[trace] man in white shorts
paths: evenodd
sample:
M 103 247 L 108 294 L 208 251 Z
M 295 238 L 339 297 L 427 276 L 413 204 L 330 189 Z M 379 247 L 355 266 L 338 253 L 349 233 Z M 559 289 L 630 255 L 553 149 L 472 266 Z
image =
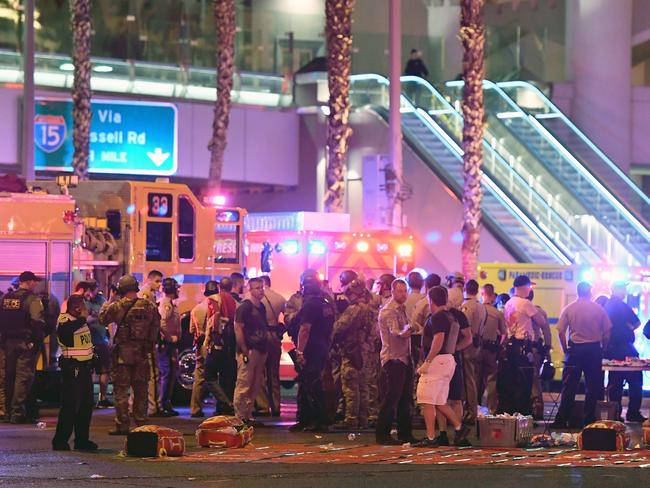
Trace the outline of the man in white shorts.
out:
M 447 310 L 447 304 L 448 294 L 445 288 L 437 286 L 430 289 L 428 293 L 428 299 L 431 315 L 425 324 L 422 336 L 422 352 L 425 360 L 418 370 L 420 377 L 417 390 L 417 401 L 420 405 L 425 420 L 427 435 L 423 440 L 415 444 L 414 447 L 437 447 L 441 444 L 435 436 L 436 412 L 445 416 L 455 429 L 454 446 L 465 446 L 470 445 L 467 439 L 469 428 L 463 425 L 460 418 L 447 403 L 450 383 L 454 373 L 456 364 L 453 354 L 456 349 L 460 328 L 457 320 Z

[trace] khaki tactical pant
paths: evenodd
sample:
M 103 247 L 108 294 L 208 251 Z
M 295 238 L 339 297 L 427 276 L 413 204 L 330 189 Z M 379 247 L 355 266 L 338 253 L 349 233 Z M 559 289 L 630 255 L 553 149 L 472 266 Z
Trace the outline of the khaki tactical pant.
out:
M 262 385 L 264 370 L 266 364 L 267 354 L 253 349 L 250 349 L 248 357 L 248 362 L 244 362 L 244 358 L 243 354 L 237 353 L 237 378 L 234 395 L 234 402 L 235 415 L 242 420 L 246 420 L 252 417 L 254 402 Z

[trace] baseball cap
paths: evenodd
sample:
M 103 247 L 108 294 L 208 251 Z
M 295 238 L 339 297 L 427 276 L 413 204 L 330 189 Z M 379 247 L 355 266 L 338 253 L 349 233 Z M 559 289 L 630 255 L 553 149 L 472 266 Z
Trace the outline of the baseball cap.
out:
M 36 276 L 33 272 L 29 271 L 23 271 L 19 276 L 18 280 L 20 283 L 30 281 L 42 281 L 42 279 Z
M 536 285 L 536 283 L 532 282 L 531 281 L 527 275 L 520 275 L 515 278 L 513 285 L 516 288 L 526 286 Z

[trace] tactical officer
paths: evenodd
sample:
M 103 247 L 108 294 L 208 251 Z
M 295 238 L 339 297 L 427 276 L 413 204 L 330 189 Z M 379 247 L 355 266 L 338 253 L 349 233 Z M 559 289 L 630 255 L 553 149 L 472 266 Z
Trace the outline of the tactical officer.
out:
M 148 361 L 159 337 L 160 317 L 156 306 L 146 299 L 138 298 L 138 282 L 132 275 L 125 275 L 118 281 L 118 288 L 121 298 L 103 308 L 99 315 L 99 321 L 106 326 L 112 323 L 117 324 L 112 357 L 112 373 L 116 413 L 116 429 L 108 434 L 115 435 L 125 435 L 129 433 L 130 423 L 128 407 L 129 389 L 133 389 L 133 415 L 136 425 L 146 424 L 147 414 L 147 391 L 150 373 Z
M 165 278 L 162 283 L 162 288 L 164 295 L 161 299 L 158 308 L 161 319 L 161 337 L 158 346 L 158 363 L 160 375 L 160 403 L 163 409 L 161 416 L 178 416 L 179 412 L 173 409 L 171 398 L 175 387 L 178 365 L 178 343 L 182 333 L 178 308 L 174 302 L 178 297 L 179 283 L 173 278 Z
M 297 424 L 291 430 L 309 429 L 315 432 L 327 432 L 329 421 L 327 417 L 325 406 L 325 398 L 321 376 L 328 359 L 328 355 L 331 345 L 331 338 L 335 316 L 335 308 L 329 296 L 322 292 L 320 281 L 311 277 L 303 283 L 303 293 L 304 301 L 299 313 L 299 327 L 297 340 L 296 353 L 297 360 L 300 367 L 298 399 Z
M 360 280 L 356 279 L 347 284 L 344 292 L 349 304 L 345 311 L 339 316 L 334 325 L 334 344 L 338 346 L 341 357 L 340 375 L 346 408 L 344 422 L 335 427 L 346 430 L 354 430 L 368 428 L 368 386 L 364 372 L 364 350 L 368 345 L 371 330 L 374 326 L 373 315 L 366 302 L 367 295 L 364 283 Z
M 61 402 L 55 435 L 52 441 L 53 450 L 69 450 L 68 441 L 74 429 L 75 436 L 74 449 L 94 451 L 99 447 L 88 439 L 94 399 L 92 375 L 93 344 L 90 330 L 87 324 L 89 313 L 82 295 L 71 295 L 67 302 L 67 312 L 60 314 L 57 325 L 57 337 L 61 352 L 59 363 L 61 370 L 62 381 L 61 386 Z
M 342 362 L 342 358 L 339 341 L 334 341 L 330 353 L 330 365 L 337 403 L 337 407 L 336 418 L 341 420 L 345 418 L 345 394 L 344 396 L 341 374 Z M 339 276 L 340 288 L 340 292 L 334 294 L 334 300 L 338 317 L 344 313 L 347 308 L 351 303 L 345 292 L 349 284 L 358 278 L 358 274 L 353 270 L 349 269 L 343 271 Z
M 157 356 L 158 354 L 157 348 L 154 347 L 148 358 L 150 371 L 148 393 L 148 411 L 150 415 L 161 416 L 165 416 L 163 407 L 160 402 L 161 395 L 160 392 L 160 375 Z M 158 305 L 160 291 L 163 279 L 163 274 L 157 270 L 153 270 L 148 273 L 146 281 L 139 290 L 138 297 L 147 300 L 157 307 Z
M 17 290 L 9 292 L 3 296 L 0 314 L 0 330 L 4 341 L 3 346 L 5 354 L 5 418 L 12 423 L 27 423 L 31 421 L 26 414 L 25 406 L 34 379 L 37 355 L 43 343 L 45 322 L 43 305 L 40 299 L 33 293 L 40 279 L 33 272 L 25 271 L 19 275 L 19 286 Z

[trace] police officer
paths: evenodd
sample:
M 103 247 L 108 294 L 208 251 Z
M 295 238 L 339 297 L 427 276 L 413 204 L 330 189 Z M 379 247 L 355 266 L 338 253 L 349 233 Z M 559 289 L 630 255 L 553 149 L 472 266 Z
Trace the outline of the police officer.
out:
M 626 297 L 626 283 L 618 281 L 612 285 L 612 296 L 604 307 L 612 323 L 611 339 L 604 356 L 609 359 L 623 360 L 627 357 L 640 357 L 634 345 L 636 337 L 634 332 L 640 325 L 640 320 L 629 305 L 624 301 Z M 617 372 L 611 371 L 608 376 L 609 401 L 618 402 L 619 408 L 618 417 L 621 418 L 621 404 L 624 382 L 628 382 L 629 396 L 629 402 L 626 417 L 627 422 L 643 422 L 647 419 L 640 412 L 643 395 L 642 385 L 643 381 L 642 372 Z
M 498 407 L 497 387 L 498 355 L 501 348 L 501 344 L 507 335 L 507 330 L 504 317 L 503 312 L 497 309 L 496 304 L 497 297 L 493 285 L 488 283 L 483 286 L 482 291 L 482 300 L 487 312 L 487 318 L 481 336 L 481 345 L 479 357 L 477 373 L 478 381 L 478 399 L 481 400 L 486 389 L 487 391 L 487 403 L 488 409 L 491 414 L 495 414 Z
M 219 286 L 216 281 L 210 280 L 205 285 L 204 293 L 205 299 L 194 307 L 191 311 L 189 332 L 194 337 L 195 353 L 195 358 L 194 380 L 193 384 L 190 404 L 191 416 L 194 418 L 201 418 L 205 416 L 202 410 L 202 402 L 207 390 L 205 374 L 205 364 L 207 352 L 204 346 L 206 326 L 206 321 L 209 310 L 209 297 L 214 296 L 216 301 L 218 301 L 219 291 Z
M 325 398 L 321 376 L 328 359 L 335 316 L 335 308 L 329 296 L 322 292 L 320 281 L 312 277 L 303 282 L 303 304 L 298 315 L 299 319 L 296 352 L 296 357 L 300 367 L 298 401 L 297 424 L 292 427 L 292 431 L 307 429 L 316 432 L 327 432 L 329 421 L 325 407 Z
M 609 340 L 612 325 L 608 316 L 602 307 L 591 300 L 591 285 L 585 281 L 577 284 L 577 299 L 562 310 L 557 327 L 560 345 L 566 356 L 562 377 L 562 384 L 561 403 L 551 428 L 563 429 L 571 425 L 575 396 L 583 372 L 585 377 L 585 384 L 584 425 L 594 422 L 596 418 L 595 412 L 597 403 L 602 394 L 603 388 L 602 359 L 602 350 Z M 567 344 L 567 331 L 569 336 Z
M 155 305 L 146 299 L 138 298 L 138 282 L 132 275 L 125 275 L 118 281 L 118 288 L 121 298 L 103 308 L 99 315 L 99 322 L 106 326 L 112 323 L 117 323 L 112 360 L 112 373 L 116 414 L 116 429 L 108 434 L 115 435 L 127 435 L 130 428 L 130 421 L 128 407 L 129 389 L 133 389 L 133 415 L 136 425 L 146 424 L 147 414 L 147 392 L 150 373 L 148 360 L 159 338 L 160 316 Z
M 534 331 L 535 325 L 542 327 L 544 322 L 543 314 L 527 299 L 534 284 L 525 274 L 516 277 L 513 283 L 514 295 L 509 299 L 504 308 L 504 315 L 508 331 L 508 338 L 505 357 L 499 363 L 499 372 L 497 380 L 497 386 L 499 401 L 498 411 L 510 413 L 518 412 L 526 415 L 531 413 L 531 397 L 533 373 L 533 367 L 528 357 L 531 350 L 531 342 L 535 335 Z
M 365 349 L 368 345 L 371 330 L 374 326 L 373 315 L 366 302 L 367 295 L 364 283 L 360 280 L 356 279 L 346 285 L 345 293 L 349 305 L 336 321 L 334 325 L 334 342 L 338 347 L 341 357 L 340 375 L 346 408 L 344 422 L 335 427 L 345 430 L 354 430 L 368 428 L 368 386 L 364 372 L 364 363 Z
M 465 415 L 463 422 L 470 425 L 476 422 L 478 403 L 479 363 L 480 359 L 480 342 L 487 317 L 487 311 L 485 305 L 478 301 L 479 286 L 477 280 L 469 279 L 465 285 L 465 299 L 460 309 L 465 315 L 471 327 L 472 339 L 472 344 L 462 351 L 463 359 L 463 374 L 466 396 L 466 404 Z
M 154 347 L 149 355 L 148 359 L 150 371 L 150 376 L 148 391 L 148 411 L 151 416 L 165 416 L 163 407 L 160 402 L 161 395 L 160 392 L 160 374 L 158 362 L 158 350 Z M 157 270 L 152 270 L 147 274 L 147 279 L 143 285 L 139 290 L 138 297 L 147 300 L 158 308 L 159 297 L 163 279 L 163 274 Z
M 341 375 L 342 359 L 338 341 L 334 341 L 330 353 L 330 363 L 332 374 L 332 378 L 336 392 L 337 404 L 337 409 L 336 418 L 342 420 L 345 416 L 345 398 L 343 388 Z M 343 271 L 339 276 L 340 288 L 340 292 L 333 295 L 337 313 L 337 317 L 344 313 L 347 308 L 351 303 L 345 292 L 350 283 L 358 278 L 358 274 L 353 270 L 349 269 Z
M 174 301 L 178 298 L 179 283 L 173 278 L 165 278 L 162 283 L 162 288 L 164 295 L 161 299 L 158 308 L 161 319 L 161 337 L 158 346 L 158 364 L 160 376 L 160 403 L 163 409 L 158 415 L 163 417 L 178 416 L 179 412 L 173 409 L 171 398 L 175 387 L 178 365 L 178 343 L 182 333 L 178 309 Z
M 36 360 L 44 338 L 45 321 L 43 303 L 33 292 L 40 280 L 32 271 L 25 271 L 19 275 L 19 285 L 17 290 L 9 292 L 2 297 L 0 316 L 0 329 L 4 341 L 3 345 L 5 356 L 5 419 L 13 423 L 27 423 L 33 421 L 27 417 L 25 407 L 35 375 Z
M 70 450 L 68 441 L 74 429 L 75 436 L 74 449 L 79 450 L 95 451 L 99 446 L 88 439 L 94 399 L 92 375 L 93 343 L 90 330 L 87 324 L 88 312 L 82 295 L 71 295 L 67 302 L 67 312 L 60 314 L 57 325 L 57 337 L 61 352 L 59 363 L 61 370 L 62 381 L 61 386 L 61 407 L 59 412 L 55 436 L 52 441 L 53 450 Z

